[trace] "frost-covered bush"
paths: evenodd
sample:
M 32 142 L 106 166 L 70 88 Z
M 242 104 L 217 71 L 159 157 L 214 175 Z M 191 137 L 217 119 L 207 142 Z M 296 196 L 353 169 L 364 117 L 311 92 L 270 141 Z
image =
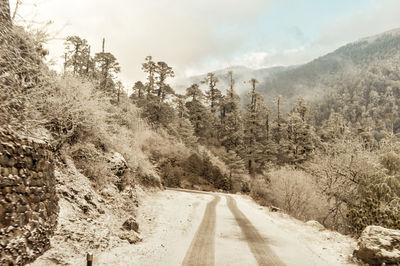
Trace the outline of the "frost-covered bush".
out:
M 328 205 L 326 199 L 319 191 L 316 185 L 314 177 L 302 171 L 285 167 L 278 170 L 274 170 L 268 173 L 267 177 L 268 181 L 268 188 L 265 194 L 269 197 L 269 201 L 274 205 L 286 211 L 286 212 L 299 219 L 306 220 L 312 220 L 310 219 L 321 221 L 326 211 Z
M 98 90 L 92 82 L 82 78 L 67 75 L 61 76 L 54 74 L 46 86 L 31 92 L 26 111 L 32 119 L 49 131 L 53 138 L 52 142 L 56 150 L 66 147 L 71 147 L 70 152 L 74 151 L 74 146 L 85 147 L 85 149 L 81 149 L 81 153 L 88 151 L 86 155 L 89 159 L 89 163 L 81 165 L 81 170 L 95 181 L 97 185 L 108 183 L 108 174 L 102 161 L 92 155 L 95 148 L 100 154 L 116 151 L 123 155 L 127 162 L 129 167 L 135 174 L 130 176 L 123 182 L 127 184 L 144 181 L 148 184 L 159 184 L 160 180 L 153 166 L 148 157 L 143 151 L 143 143 L 156 134 L 140 119 L 138 109 L 126 98 L 121 97 L 120 104 L 113 104 L 106 94 Z
M 350 142 L 337 143 L 330 154 L 320 154 L 316 160 L 308 166 L 308 171 L 315 176 L 319 188 L 329 200 L 329 206 L 327 215 L 324 224 L 331 228 L 347 233 L 358 235 L 363 229 L 369 225 L 378 225 L 396 229 L 400 228 L 400 211 L 399 199 L 400 193 L 400 181 L 397 164 L 399 159 L 397 155 L 392 152 L 383 152 L 381 156 L 377 151 L 366 148 L 355 140 Z
M 272 204 L 271 197 L 272 199 L 270 186 L 269 181 L 266 176 L 258 175 L 252 180 L 251 185 L 251 189 L 250 193 L 251 197 L 257 201 L 257 202 L 263 206 L 267 206 Z
M 27 125 L 26 117 L 24 112 L 26 99 L 29 99 L 29 93 L 34 90 L 43 86 L 46 84 L 47 76 L 49 72 L 47 66 L 43 63 L 44 57 L 47 52 L 42 46 L 43 40 L 40 34 L 28 33 L 22 28 L 14 25 L 10 30 L 6 31 L 0 30 L 0 123 L 13 126 L 19 129 Z
M 116 184 L 117 182 L 116 176 L 112 173 L 106 157 L 91 143 L 87 143 L 83 144 L 77 144 L 72 147 L 70 151 L 71 156 L 74 160 L 76 167 L 87 177 L 92 180 L 97 188 L 102 188 L 110 184 Z
M 97 92 L 92 84 L 76 78 L 70 77 L 63 77 L 59 78 L 54 75 L 54 81 L 48 86 L 31 94 L 31 99 L 29 103 L 32 109 L 36 108 L 38 119 L 43 120 L 43 124 L 52 134 L 57 145 L 72 144 L 82 141 L 97 139 L 102 139 L 106 136 L 107 114 L 106 109 L 110 105 L 106 98 L 103 98 L 101 94 Z
M 400 170 L 399 166 L 400 158 L 397 154 L 391 152 L 385 152 L 379 157 L 380 167 L 378 164 L 376 170 L 366 175 L 361 175 L 359 179 L 358 197 L 359 199 L 356 206 L 350 209 L 348 216 L 349 221 L 348 221 L 351 232 L 358 235 L 369 225 L 377 225 L 393 229 L 400 229 Z

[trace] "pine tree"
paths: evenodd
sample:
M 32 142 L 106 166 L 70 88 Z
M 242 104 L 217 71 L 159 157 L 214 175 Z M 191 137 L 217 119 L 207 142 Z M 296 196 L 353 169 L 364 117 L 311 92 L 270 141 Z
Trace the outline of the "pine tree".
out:
M 175 105 L 175 109 L 177 113 L 177 117 L 180 118 L 187 118 L 189 117 L 188 110 L 186 106 L 186 97 L 183 95 L 181 95 L 177 94 L 175 100 L 174 99 Z
M 65 43 L 66 50 L 65 54 L 64 71 L 72 67 L 72 72 L 74 76 L 78 74 L 82 76 L 88 74 L 92 63 L 92 60 L 90 56 L 90 47 L 86 40 L 81 38 L 77 36 L 68 36 Z
M 191 101 L 197 101 L 201 102 L 203 100 L 204 96 L 203 92 L 200 90 L 198 84 L 194 84 L 187 88 L 186 91 L 186 97 L 190 97 L 192 98 Z
M 203 142 L 211 136 L 212 132 L 212 116 L 208 109 L 203 105 L 201 101 L 202 95 L 201 91 L 196 84 L 195 84 L 185 90 L 187 91 L 186 96 L 193 98 L 185 104 L 188 111 L 189 119 L 192 124 L 194 128 L 195 135 L 200 138 Z
M 155 79 L 155 75 L 157 66 L 155 62 L 152 60 L 152 56 L 147 56 L 145 59 L 145 63 L 142 64 L 142 70 L 149 75 L 147 75 L 147 81 L 149 81 L 145 84 L 147 93 L 147 97 L 150 97 L 151 95 L 154 91 Z
M 174 72 L 170 66 L 169 67 L 167 63 L 160 61 L 159 63 L 158 61 L 155 69 L 155 73 L 158 74 L 157 81 L 156 83 L 158 87 L 157 92 L 157 98 L 158 96 L 160 102 L 163 102 L 167 95 L 171 94 L 175 94 L 173 90 L 170 86 L 165 83 L 166 79 L 170 77 L 174 77 Z
M 304 100 L 300 98 L 290 113 L 287 120 L 287 140 L 289 144 L 286 151 L 287 155 L 288 162 L 293 164 L 297 164 L 302 163 L 310 159 L 315 146 L 314 142 L 316 137 L 314 133 L 314 129 L 309 125 L 307 124 L 306 119 L 307 108 L 305 105 Z
M 228 74 L 230 78 L 230 88 L 227 92 L 227 95 L 225 96 L 221 106 L 221 119 L 219 131 L 219 138 L 221 143 L 228 151 L 233 150 L 237 152 L 240 150 L 243 143 L 243 130 L 242 117 L 240 105 L 240 98 L 234 90 L 234 83 L 233 74 L 231 70 Z
M 142 116 L 154 125 L 161 125 L 169 130 L 173 131 L 170 124 L 174 121 L 176 115 L 174 109 L 168 102 L 164 102 L 167 96 L 175 94 L 174 90 L 166 83 L 166 79 L 175 75 L 171 67 L 166 63 L 161 61 L 156 64 L 150 55 L 146 57 L 146 62 L 142 64 L 142 69 L 147 75 L 147 83 L 145 84 L 146 94 L 146 98 L 139 101 L 139 106 L 141 106 L 143 111 Z M 157 90 L 155 87 L 157 84 Z
M 311 158 L 312 153 L 315 149 L 316 137 L 313 127 L 307 123 L 307 117 L 306 117 L 308 110 L 303 99 L 301 97 L 296 104 L 284 119 L 281 114 L 272 125 L 272 137 L 274 141 L 279 147 L 276 151 L 277 163 L 282 164 L 299 164 Z
M 189 112 L 186 106 L 185 99 L 186 98 L 182 95 L 177 95 L 176 99 L 175 100 L 176 105 L 175 109 L 177 113 L 177 118 L 175 122 L 175 126 L 177 133 L 180 137 L 184 143 L 188 144 L 190 146 L 195 147 L 198 140 L 198 139 L 195 135 L 194 128 L 192 124 L 189 119 Z
M 208 73 L 206 77 L 202 82 L 203 83 L 208 85 L 208 89 L 206 91 L 206 99 L 209 103 L 211 112 L 214 116 L 220 105 L 221 97 L 222 99 L 222 94 L 221 92 L 216 86 L 219 81 L 219 80 L 214 73 Z
M 229 174 L 230 182 L 232 185 L 232 190 L 235 191 L 241 191 L 244 183 L 245 181 L 245 176 L 246 172 L 245 165 L 242 159 L 238 156 L 236 152 L 232 150 L 230 150 L 227 154 L 225 158 L 225 161 L 229 169 Z
M 182 118 L 177 119 L 177 122 L 176 129 L 182 141 L 191 147 L 196 147 L 198 139 L 199 138 L 195 136 L 194 128 L 189 119 L 184 117 Z
M 132 88 L 133 92 L 130 97 L 132 98 L 130 99 L 138 100 L 142 99 L 144 95 L 145 86 L 144 85 L 141 81 L 137 81 Z
M 114 94 L 115 88 L 115 84 L 114 80 L 116 76 L 121 70 L 118 62 L 114 55 L 110 53 L 103 51 L 95 54 L 94 61 L 96 68 L 100 81 L 100 89 L 108 93 Z M 103 48 L 104 50 L 104 45 Z
M 124 87 L 121 81 L 117 81 L 116 83 L 117 97 L 117 102 L 119 105 L 121 97 L 123 95 L 125 95 L 124 92 Z
M 269 112 L 264 100 L 264 97 L 256 91 L 256 84 L 259 82 L 255 79 L 251 79 L 250 81 L 252 88 L 249 94 L 250 99 L 251 99 L 250 103 L 246 105 L 246 113 L 244 117 L 244 149 L 242 153 L 247 162 L 247 167 L 250 174 L 255 174 L 255 169 L 257 165 L 260 166 L 264 164 L 265 160 L 263 155 L 265 150 L 267 139 L 266 123 L 267 119 L 268 113 Z M 262 169 L 258 169 L 259 172 Z

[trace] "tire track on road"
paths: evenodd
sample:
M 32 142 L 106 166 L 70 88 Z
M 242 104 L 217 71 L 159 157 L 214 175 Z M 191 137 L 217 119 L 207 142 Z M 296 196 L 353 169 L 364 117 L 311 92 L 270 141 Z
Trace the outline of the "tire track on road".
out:
M 186 254 L 182 264 L 183 266 L 202 265 L 214 265 L 215 255 L 215 242 L 216 220 L 216 206 L 220 200 L 220 196 L 214 196 L 214 199 L 208 203 L 201 223 L 189 248 Z
M 275 254 L 268 245 L 268 243 L 266 239 L 262 237 L 255 227 L 251 223 L 247 218 L 240 210 L 237 206 L 236 201 L 231 196 L 227 196 L 227 204 L 230 210 L 234 216 L 244 235 L 247 241 L 251 251 L 260 266 L 269 265 L 269 266 L 274 265 L 280 266 L 285 265 Z

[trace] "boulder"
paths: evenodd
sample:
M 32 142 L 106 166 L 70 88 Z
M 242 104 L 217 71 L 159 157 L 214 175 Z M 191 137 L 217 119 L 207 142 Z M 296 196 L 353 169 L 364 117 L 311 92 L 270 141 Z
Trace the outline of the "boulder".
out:
M 138 232 L 139 226 L 135 219 L 132 217 L 129 218 L 124 222 L 122 226 L 123 228 L 124 229 L 129 231 L 134 230 L 132 231 Z
M 367 263 L 372 265 L 393 264 L 397 265 L 400 264 L 400 230 L 387 229 L 383 227 L 377 226 L 369 226 L 364 229 L 358 241 L 358 248 L 355 252 L 356 256 L 363 261 Z
M 125 159 L 120 153 L 116 152 L 114 152 L 112 156 L 108 159 L 110 166 L 111 170 L 113 171 L 116 176 L 122 176 L 128 168 L 128 165 Z
M 324 226 L 317 221 L 313 220 L 309 220 L 311 221 L 307 221 L 306 224 L 315 228 L 319 230 L 320 231 L 324 230 L 325 228 Z

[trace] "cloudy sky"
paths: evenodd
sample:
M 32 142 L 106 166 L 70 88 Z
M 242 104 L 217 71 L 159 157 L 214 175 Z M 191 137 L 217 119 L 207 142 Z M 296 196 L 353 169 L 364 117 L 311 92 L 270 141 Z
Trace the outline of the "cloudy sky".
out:
M 121 78 L 126 86 L 130 87 L 133 82 L 145 78 L 140 67 L 146 55 L 152 55 L 156 61 L 165 61 L 174 68 L 177 77 L 199 74 L 234 65 L 241 65 L 254 68 L 282 65 L 300 64 L 332 51 L 342 45 L 364 37 L 400 27 L 400 0 L 213 0 L 21 0 L 22 4 L 19 9 L 16 19 L 21 23 L 28 21 L 39 27 L 50 21 L 53 23 L 46 27 L 51 37 L 48 46 L 54 60 L 60 62 L 63 51 L 63 39 L 70 35 L 77 35 L 88 40 L 92 47 L 92 51 L 100 51 L 102 38 L 106 37 L 106 50 L 114 54 L 122 66 Z M 12 10 L 17 0 L 10 0 Z

